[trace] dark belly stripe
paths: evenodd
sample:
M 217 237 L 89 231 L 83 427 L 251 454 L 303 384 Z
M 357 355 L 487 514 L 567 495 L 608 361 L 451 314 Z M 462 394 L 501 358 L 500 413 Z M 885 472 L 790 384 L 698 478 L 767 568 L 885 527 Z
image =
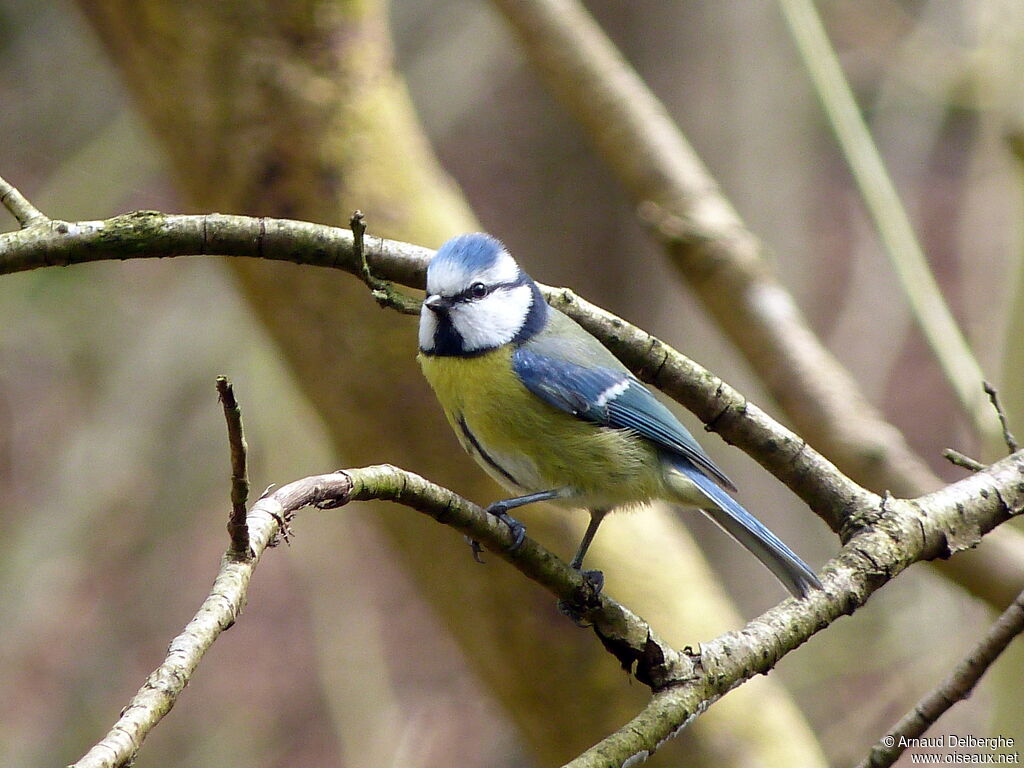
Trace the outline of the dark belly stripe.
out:
M 522 487 L 514 477 L 504 468 L 495 461 L 482 447 L 474 435 L 470 430 L 463 416 L 461 414 L 458 421 L 463 434 L 480 456 L 486 463 L 516 486 Z

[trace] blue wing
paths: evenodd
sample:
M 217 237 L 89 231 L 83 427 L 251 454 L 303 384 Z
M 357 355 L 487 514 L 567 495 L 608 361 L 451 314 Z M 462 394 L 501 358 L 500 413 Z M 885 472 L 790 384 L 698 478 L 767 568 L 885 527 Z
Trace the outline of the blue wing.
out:
M 665 406 L 661 404 L 645 386 L 624 368 L 600 366 L 584 366 L 568 360 L 539 353 L 524 345 L 514 351 L 512 361 L 514 371 L 529 391 L 555 407 L 587 421 L 607 427 L 630 429 L 672 454 L 681 456 L 732 491 L 736 487 L 716 466 L 693 437 Z

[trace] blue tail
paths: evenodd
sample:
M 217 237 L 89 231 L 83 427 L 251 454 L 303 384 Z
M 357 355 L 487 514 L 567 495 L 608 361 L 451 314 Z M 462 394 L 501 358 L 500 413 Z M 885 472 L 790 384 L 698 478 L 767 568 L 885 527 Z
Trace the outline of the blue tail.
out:
M 773 533 L 712 480 L 686 460 L 673 457 L 672 466 L 694 483 L 717 506 L 702 509 L 704 513 L 721 528 L 760 560 L 785 586 L 794 597 L 805 597 L 813 589 L 822 589 L 821 585 L 814 573 L 796 554 Z

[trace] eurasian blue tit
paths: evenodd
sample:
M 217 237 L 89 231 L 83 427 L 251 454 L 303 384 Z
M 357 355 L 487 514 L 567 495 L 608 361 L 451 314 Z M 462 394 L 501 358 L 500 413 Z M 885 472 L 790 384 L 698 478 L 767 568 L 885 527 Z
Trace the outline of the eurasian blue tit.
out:
M 463 448 L 498 482 L 516 496 L 487 507 L 510 526 L 521 544 L 525 528 L 508 515 L 509 510 L 538 501 L 588 510 L 592 518 L 571 565 L 578 570 L 604 516 L 611 510 L 660 499 L 699 509 L 757 557 L 795 597 L 821 586 L 814 573 L 796 554 L 726 492 L 736 488 L 671 412 L 593 336 L 558 310 L 548 306 L 534 281 L 522 270 L 498 240 L 480 233 L 460 235 L 444 243 L 428 266 L 426 292 L 419 325 L 419 362 Z

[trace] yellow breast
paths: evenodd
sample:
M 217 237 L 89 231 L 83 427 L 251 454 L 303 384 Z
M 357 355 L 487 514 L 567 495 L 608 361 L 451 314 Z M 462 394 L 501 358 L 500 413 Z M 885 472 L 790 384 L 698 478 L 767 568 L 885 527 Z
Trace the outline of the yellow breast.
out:
M 627 430 L 605 428 L 582 420 L 548 404 L 529 391 L 514 374 L 511 363 L 512 348 L 508 346 L 477 356 L 468 358 L 419 355 L 420 364 L 461 444 L 497 481 L 516 494 L 568 487 L 575 489 L 579 497 L 567 500 L 565 505 L 582 507 L 613 506 L 645 501 L 664 494 L 658 457 L 648 443 Z

